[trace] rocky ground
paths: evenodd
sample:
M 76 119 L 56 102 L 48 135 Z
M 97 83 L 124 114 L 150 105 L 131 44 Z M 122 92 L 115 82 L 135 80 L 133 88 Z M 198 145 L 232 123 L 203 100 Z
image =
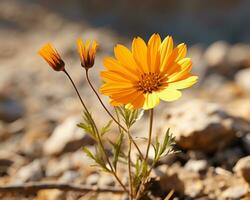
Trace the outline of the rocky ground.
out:
M 0 185 L 19 183 L 53 181 L 64 183 L 75 183 L 100 186 L 101 187 L 118 185 L 112 178 L 90 166 L 92 163 L 81 150 L 82 146 L 93 147 L 93 142 L 83 131 L 76 127 L 77 123 L 81 121 L 81 105 L 64 74 L 53 72 L 37 54 L 37 50 L 46 42 L 52 40 L 55 45 L 66 61 L 68 70 L 75 81 L 88 105 L 96 118 L 97 123 L 102 124 L 106 121 L 107 117 L 86 84 L 83 71 L 80 66 L 76 50 L 75 39 L 80 36 L 84 38 L 95 38 L 100 42 L 100 46 L 95 67 L 91 72 L 91 76 L 97 88 L 100 84 L 98 75 L 102 67 L 101 60 L 103 56 L 111 54 L 113 46 L 118 42 L 127 43 L 129 40 L 108 29 L 95 28 L 83 22 L 79 23 L 73 22 L 41 6 L 34 4 L 25 5 L 17 1 L 0 1 L 0 18 L 4 28 L 0 29 L 0 173 Z M 176 138 L 177 148 L 181 153 L 169 156 L 159 164 L 153 172 L 154 182 L 152 186 L 152 195 L 160 199 L 170 191 L 174 190 L 173 199 L 195 199 L 200 200 L 227 199 L 231 200 L 242 199 L 250 199 L 250 91 L 250 45 L 244 44 L 237 44 L 231 45 L 224 41 L 216 41 L 206 48 L 200 45 L 194 45 L 189 48 L 189 54 L 194 63 L 194 73 L 198 74 L 200 78 L 199 83 L 193 88 L 184 92 L 182 99 L 174 103 L 163 103 L 156 109 L 157 115 L 155 122 L 155 134 L 162 134 L 169 126 Z M 108 193 L 104 194 L 88 193 L 84 195 L 77 192 L 62 192 L 58 190 L 42 190 L 33 194 L 0 194 L 0 199 L 73 200 L 101 199 L 125 199 L 124 196 Z M 147 113 L 132 134 L 139 137 L 145 137 L 145 123 Z M 25 12 L 25 8 L 34 14 Z

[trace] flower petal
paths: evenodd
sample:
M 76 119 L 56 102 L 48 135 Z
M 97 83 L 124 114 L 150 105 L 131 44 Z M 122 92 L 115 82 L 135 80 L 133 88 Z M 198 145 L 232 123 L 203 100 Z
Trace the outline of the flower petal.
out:
M 153 108 L 159 104 L 160 100 L 156 92 L 151 92 L 153 93 L 147 93 L 144 95 L 145 99 L 144 106 L 143 104 L 143 109 L 148 110 L 148 109 L 152 109 Z
M 143 94 L 144 93 L 140 93 L 131 103 L 126 105 L 127 108 L 130 109 L 138 109 L 142 107 L 143 107 L 144 101 L 145 103 L 145 98 Z
M 115 59 L 110 57 L 106 57 L 105 59 L 104 57 L 103 63 L 106 68 L 110 71 L 118 72 L 119 73 L 123 76 L 136 81 L 138 80 L 138 76 L 136 75 L 135 71 L 130 69 L 131 68 L 127 68 L 123 66 Z
M 185 58 L 181 59 L 178 63 L 178 64 L 180 67 L 179 71 L 177 70 L 168 77 L 168 82 L 172 82 L 180 80 L 184 76 L 188 73 L 189 73 L 192 68 L 192 62 L 190 58 Z
M 119 94 L 111 95 L 111 99 L 112 99 L 117 102 L 120 102 L 124 104 L 127 104 L 134 100 L 140 93 L 137 92 L 139 91 L 133 90 L 132 90 L 128 92 L 124 92 Z
M 180 91 L 168 88 L 167 88 L 163 90 L 158 93 L 158 95 L 161 100 L 168 101 L 168 102 L 176 100 L 181 97 L 181 93 Z
M 183 43 L 179 44 L 176 48 L 178 49 L 178 55 L 176 59 L 176 63 L 177 62 L 182 59 L 186 57 L 187 51 L 187 47 L 185 43 Z
M 163 41 L 161 45 L 160 46 L 160 63 L 161 69 L 165 66 L 167 62 L 169 57 L 171 54 L 173 50 L 173 38 L 171 36 L 167 36 Z
M 129 91 L 134 90 L 134 88 L 129 86 L 125 84 L 116 83 L 118 84 L 111 83 L 107 83 L 103 85 L 102 86 L 100 89 L 101 94 L 103 94 L 109 96 L 116 94 L 121 94 L 127 92 L 131 92 Z
M 120 63 L 123 66 L 133 73 L 137 73 L 139 71 L 139 67 L 138 67 L 130 50 L 126 47 L 118 44 L 114 49 L 115 56 L 116 58 Z
M 109 71 L 102 71 L 100 74 L 104 81 L 109 82 L 119 82 L 130 83 L 132 82 L 128 77 L 124 76 L 121 74 L 117 72 Z
M 185 44 L 184 43 L 180 43 L 176 48 L 175 47 L 171 54 L 166 61 L 165 64 L 161 65 L 161 71 L 165 72 L 163 73 L 171 74 L 177 71 L 178 71 L 179 67 L 178 64 L 179 61 L 185 58 L 187 52 L 187 48 Z
M 148 43 L 148 50 L 147 55 L 148 59 L 148 63 L 150 70 L 150 72 L 159 72 L 160 70 L 160 59 L 159 48 L 161 43 L 161 39 L 159 34 L 153 34 L 149 40 Z
M 138 37 L 134 39 L 132 43 L 132 53 L 136 62 L 140 68 L 141 68 L 143 72 L 148 73 L 149 71 L 149 69 L 147 59 L 147 46 L 143 39 L 139 37 Z
M 184 89 L 190 87 L 198 81 L 198 77 L 196 76 L 190 76 L 182 80 L 170 83 L 169 82 L 169 87 L 173 88 L 174 89 Z

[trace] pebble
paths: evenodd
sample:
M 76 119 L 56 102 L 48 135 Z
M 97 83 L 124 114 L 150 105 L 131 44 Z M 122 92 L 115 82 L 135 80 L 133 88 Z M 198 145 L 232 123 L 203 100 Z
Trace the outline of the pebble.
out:
M 15 179 L 15 183 L 22 183 L 32 181 L 38 181 L 43 178 L 44 175 L 43 170 L 42 162 L 38 159 L 33 161 L 27 165 L 23 166 L 17 173 Z
M 51 189 L 53 190 L 40 190 L 37 195 L 37 198 L 35 199 L 40 200 L 66 200 L 66 193 L 62 191 L 55 189 Z
M 92 173 L 94 174 L 89 175 L 86 180 L 86 184 L 89 185 L 97 185 L 98 182 L 100 178 L 100 175 L 96 173 Z
M 85 133 L 83 131 L 81 128 L 77 127 L 77 124 L 82 120 L 77 116 L 72 116 L 67 119 L 61 124 L 56 127 L 52 134 L 45 143 L 44 146 L 43 151 L 45 155 L 58 155 L 66 152 L 75 151 L 85 145 L 88 145 L 93 144 L 93 139 Z
M 115 182 L 112 176 L 110 176 L 110 174 L 105 174 L 101 175 L 98 181 L 98 185 L 101 187 L 110 186 L 114 186 L 115 184 Z
M 206 171 L 208 167 L 208 163 L 207 160 L 189 160 L 185 165 L 185 169 L 189 170 L 190 171 L 201 173 Z
M 228 114 L 220 105 L 204 101 L 204 100 L 193 99 L 177 107 L 173 107 L 172 109 L 167 109 L 164 115 L 165 122 L 163 126 L 162 130 L 167 130 L 168 127 L 174 135 L 177 145 L 186 150 L 194 150 L 203 152 L 207 153 L 214 152 L 219 149 L 222 149 L 233 141 L 232 140 L 236 138 L 236 133 L 242 127 L 238 127 L 238 120 Z
M 223 41 L 218 41 L 216 42 L 211 44 L 206 50 L 204 54 L 204 58 L 208 65 L 212 67 L 217 67 L 223 65 L 224 65 L 228 62 L 226 62 L 227 54 L 229 50 L 229 44 L 227 42 Z
M 250 133 L 248 133 L 243 136 L 242 137 L 243 144 L 245 149 L 248 154 L 250 154 Z
M 241 177 L 247 182 L 250 184 L 250 156 L 246 156 L 246 157 L 241 158 L 236 164 L 233 170 L 234 170 L 235 173 Z
M 180 179 L 178 173 L 177 173 L 174 171 L 168 170 L 168 167 L 165 165 L 163 165 L 158 167 L 154 170 L 155 177 L 156 176 L 158 180 L 159 178 L 159 183 L 161 187 L 162 190 L 168 192 L 173 189 L 173 185 L 175 191 L 180 193 L 183 194 L 185 189 L 183 181 Z
M 237 72 L 235 76 L 236 83 L 242 88 L 248 92 L 250 91 L 250 82 L 249 78 L 250 74 L 250 69 L 248 68 L 244 69 L 243 69 Z
M 234 186 L 230 187 L 224 191 L 223 190 L 222 197 L 223 199 L 234 200 L 239 200 L 243 197 L 248 193 L 248 188 L 243 186 Z
M 60 176 L 59 182 L 72 183 L 74 183 L 76 179 L 78 179 L 81 175 L 79 172 L 75 171 L 65 171 L 61 177 Z
M 7 122 L 12 122 L 24 116 L 25 111 L 24 107 L 18 102 L 14 100 L 7 97 L 4 97 L 0 96 L 0 120 Z

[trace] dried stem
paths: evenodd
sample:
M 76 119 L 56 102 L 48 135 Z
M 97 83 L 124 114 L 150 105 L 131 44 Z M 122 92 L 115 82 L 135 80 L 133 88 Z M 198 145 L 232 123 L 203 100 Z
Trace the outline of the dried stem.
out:
M 102 106 L 108 114 L 120 128 L 124 129 L 123 130 L 129 134 L 129 136 L 137 150 L 141 158 L 143 158 L 143 155 L 135 141 L 134 141 L 132 137 L 129 133 L 128 130 L 119 123 L 107 108 L 103 102 L 102 101 L 98 93 L 92 84 L 89 78 L 88 69 L 84 70 L 86 71 L 86 78 L 89 85 L 97 97 Z
M 42 183 L 33 182 L 29 183 L 26 183 L 0 186 L 0 193 L 19 192 L 36 192 L 40 190 L 49 189 L 56 189 L 64 191 L 68 191 L 87 192 L 91 192 L 89 191 L 98 192 L 107 192 L 120 193 L 124 193 L 124 192 L 123 188 L 107 187 L 99 187 L 83 185 L 76 184 L 56 183 L 52 182 L 48 183 Z

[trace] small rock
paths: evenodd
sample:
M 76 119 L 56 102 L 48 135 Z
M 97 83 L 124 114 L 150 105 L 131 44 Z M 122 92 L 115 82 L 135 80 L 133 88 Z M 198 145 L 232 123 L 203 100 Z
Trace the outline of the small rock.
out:
M 243 137 L 242 135 L 242 139 L 244 147 L 248 154 L 250 154 L 250 133 L 245 134 Z
M 248 67 L 247 69 L 243 69 L 237 72 L 237 74 L 235 76 L 236 83 L 240 86 L 245 90 L 248 92 L 250 91 L 250 82 L 249 78 L 250 74 L 250 70 Z
M 53 190 L 42 190 L 38 192 L 37 197 L 36 199 L 39 200 L 65 200 L 67 199 L 66 196 L 65 192 L 55 189 L 51 189 Z
M 12 122 L 20 118 L 24 115 L 24 107 L 16 101 L 12 99 L 5 97 L 0 96 L 0 120 L 7 122 Z
M 234 168 L 234 172 L 241 177 L 247 182 L 250 184 L 250 156 L 246 156 L 246 157 L 241 158 L 236 164 Z
M 34 122 L 34 127 L 31 128 L 26 130 L 25 133 L 20 142 L 20 153 L 24 155 L 28 156 L 32 158 L 41 157 L 43 153 L 44 142 L 46 141 L 52 131 L 52 129 L 49 125 L 48 122 L 41 122 L 43 123 Z M 35 125 L 36 123 L 36 127 Z
M 238 99 L 234 99 L 231 103 L 230 101 L 230 104 L 226 105 L 227 109 L 232 115 L 240 117 L 248 121 L 250 121 L 250 103 L 249 105 L 250 98 L 236 98 Z
M 185 165 L 185 169 L 187 169 L 188 171 L 199 172 L 197 173 L 205 172 L 207 169 L 208 168 L 208 164 L 206 160 L 189 160 Z
M 0 157 L 0 176 L 6 175 L 8 173 L 8 169 L 10 168 L 13 163 L 13 161 L 9 159 L 1 159 Z
M 228 62 L 237 67 L 249 67 L 249 62 L 250 46 L 245 44 L 239 44 L 241 43 L 233 45 L 229 50 L 228 55 Z
M 226 56 L 228 51 L 229 51 L 229 44 L 224 41 L 219 41 L 210 45 L 207 49 L 204 55 L 204 57 L 207 62 L 210 66 L 216 66 L 225 63 Z
M 39 181 L 43 176 L 43 169 L 42 164 L 40 160 L 34 160 L 34 161 L 23 167 L 17 172 L 15 179 L 16 181 L 14 182 L 18 183 L 22 183 L 30 181 Z
M 155 174 L 158 179 L 159 177 L 159 183 L 161 187 L 162 191 L 168 192 L 172 190 L 173 189 L 177 192 L 181 194 L 185 193 L 184 192 L 185 187 L 183 182 L 182 181 L 179 177 L 178 173 L 177 173 L 174 171 L 168 170 L 167 166 L 165 165 L 163 165 L 158 167 L 154 170 L 154 174 Z
M 185 193 L 186 195 L 195 199 L 197 199 L 195 198 L 202 195 L 202 191 L 204 188 L 202 181 L 198 180 L 194 180 L 192 184 L 185 183 Z
M 126 194 L 123 194 L 121 198 L 121 200 L 129 200 L 130 197 Z
M 89 175 L 86 180 L 86 184 L 89 185 L 97 185 L 98 182 L 100 178 L 100 175 L 96 173 Z
M 114 181 L 113 177 L 112 177 L 109 175 L 104 174 L 99 178 L 98 185 L 101 187 L 110 186 L 114 186 L 115 185 L 115 181 Z
M 237 126 L 239 121 L 234 118 L 227 113 L 222 107 L 216 104 L 210 103 L 200 100 L 192 100 L 192 101 L 177 107 L 172 108 L 167 110 L 165 114 L 165 118 L 167 122 L 167 126 L 162 129 L 166 130 L 169 126 L 175 137 L 177 145 L 186 150 L 198 150 L 204 152 L 213 152 L 226 146 L 236 137 L 236 133 L 241 128 Z
M 233 186 L 231 187 L 230 187 L 223 192 L 222 195 L 223 199 L 234 200 L 239 200 L 243 197 L 248 193 L 248 188 L 243 186 Z
M 72 163 L 69 158 L 68 156 L 63 156 L 62 158 L 58 159 L 53 159 L 49 160 L 46 166 L 46 176 L 49 177 L 57 177 L 63 174 L 64 172 L 73 168 Z
M 71 183 L 75 182 L 76 179 L 80 177 L 80 176 L 79 172 L 73 171 L 68 171 L 64 172 L 64 173 L 62 177 L 61 176 L 59 180 L 60 182 Z
M 11 176 L 16 173 L 16 169 L 19 168 L 25 164 L 26 162 L 25 158 L 13 152 L 11 152 L 7 150 L 1 150 L 0 153 L 0 174 L 5 175 L 7 174 Z
M 85 175 L 91 173 L 94 169 L 91 165 L 93 164 L 93 160 L 90 160 L 90 158 L 86 156 L 86 154 L 80 150 L 75 152 L 71 153 L 68 153 L 64 154 L 59 158 L 50 159 L 47 164 L 46 167 L 46 176 L 49 177 L 57 177 L 62 176 L 62 174 L 66 171 L 79 171 Z
M 240 158 L 244 155 L 241 148 L 237 147 L 232 147 L 234 148 L 228 148 L 223 151 L 221 151 L 215 154 L 215 155 L 212 159 L 212 161 L 216 164 L 214 165 L 219 165 L 225 168 L 232 169 L 233 167 Z
M 44 145 L 43 152 L 47 155 L 57 155 L 65 152 L 74 151 L 80 148 L 85 145 L 93 144 L 93 139 L 89 136 L 83 132 L 84 131 L 76 126 L 80 122 L 80 118 L 75 116 L 67 119 L 61 124 L 55 128 L 55 129 L 52 134 L 49 138 L 45 143 Z

